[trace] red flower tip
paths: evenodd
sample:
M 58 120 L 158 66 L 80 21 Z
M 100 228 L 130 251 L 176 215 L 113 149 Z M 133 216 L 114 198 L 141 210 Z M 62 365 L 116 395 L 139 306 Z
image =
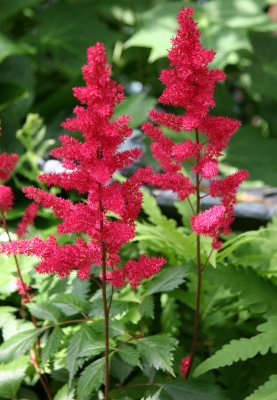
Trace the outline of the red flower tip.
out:
M 0 180 L 5 180 L 9 178 L 11 173 L 13 170 L 18 160 L 18 155 L 16 154 L 8 154 L 4 153 L 0 155 Z
M 13 206 L 14 198 L 12 190 L 10 187 L 4 185 L 0 185 L 0 210 L 3 212 L 9 210 L 11 210 Z
M 191 362 L 191 358 L 189 357 L 185 357 L 182 359 L 181 360 L 179 368 L 180 373 L 183 378 L 186 378 L 188 374 L 190 367 Z

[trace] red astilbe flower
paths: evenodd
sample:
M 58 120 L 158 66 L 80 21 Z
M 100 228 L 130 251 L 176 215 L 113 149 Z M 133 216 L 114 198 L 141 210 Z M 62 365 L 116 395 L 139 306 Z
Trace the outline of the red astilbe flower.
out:
M 13 206 L 14 198 L 13 193 L 11 188 L 5 185 L 0 185 L 0 211 L 3 212 L 8 211 L 6 210 L 11 210 Z
M 18 156 L 17 154 L 13 154 L 9 155 L 9 154 L 4 153 L 0 155 L 0 180 L 5 180 L 9 179 L 12 172 L 18 160 Z M 0 184 L 0 210 L 2 213 L 12 209 L 14 201 L 14 196 L 11 188 L 5 185 Z
M 188 374 L 190 367 L 191 361 L 191 357 L 185 357 L 182 359 L 181 360 L 179 368 L 180 373 L 183 378 L 186 378 Z
M 116 119 L 112 119 L 114 107 L 124 99 L 123 88 L 110 78 L 111 67 L 106 64 L 106 56 L 104 46 L 99 43 L 87 50 L 88 64 L 83 67 L 83 75 L 86 86 L 73 89 L 74 96 L 82 103 L 74 109 L 74 117 L 65 121 L 61 126 L 70 131 L 80 131 L 84 137 L 82 141 L 67 135 L 60 136 L 61 146 L 52 151 L 52 155 L 62 160 L 64 168 L 63 172 L 42 174 L 39 179 L 49 185 L 55 185 L 67 190 L 75 190 L 86 197 L 86 201 L 75 203 L 33 187 L 24 188 L 25 195 L 39 205 L 52 209 L 56 217 L 62 220 L 58 227 L 58 234 L 74 234 L 75 242 L 60 246 L 56 238 L 51 236 L 46 242 L 39 238 L 0 245 L 0 251 L 12 254 L 17 253 L 36 256 L 42 260 L 36 268 L 39 273 L 57 274 L 62 278 L 68 276 L 72 270 L 77 270 L 79 278 L 86 279 L 91 275 L 91 266 L 96 265 L 101 266 L 104 262 L 107 269 L 106 278 L 115 286 L 122 286 L 126 279 L 133 286 L 137 286 L 142 279 L 148 278 L 157 272 L 166 261 L 160 258 L 154 259 L 143 256 L 137 261 L 129 261 L 123 268 L 119 268 L 120 258 L 119 252 L 122 246 L 135 236 L 135 220 L 141 208 L 142 194 L 140 190 L 143 176 L 152 172 L 141 169 L 123 183 L 111 181 L 115 171 L 129 165 L 141 155 L 138 149 L 119 152 L 118 147 L 133 131 L 128 126 L 129 116 L 122 116 Z M 82 234 L 86 234 L 89 239 L 85 240 Z M 19 231 L 25 230 L 20 226 Z
M 17 279 L 16 282 L 17 291 L 21 298 L 21 303 L 24 304 L 28 302 L 32 299 L 33 295 L 29 293 L 32 289 L 32 288 L 25 283 L 20 279 Z
M 193 171 L 198 177 L 198 184 L 203 177 L 211 180 L 210 193 L 211 197 L 222 197 L 221 206 L 216 206 L 192 218 L 192 226 L 195 233 L 212 237 L 214 248 L 220 248 L 219 238 L 221 233 L 229 233 L 231 224 L 234 218 L 234 208 L 238 186 L 248 177 L 247 171 L 240 171 L 232 177 L 223 180 L 215 179 L 219 171 L 219 158 L 230 139 L 239 127 L 240 122 L 231 118 L 209 115 L 211 107 L 215 107 L 214 94 L 214 88 L 216 83 L 225 79 L 224 71 L 209 68 L 209 64 L 214 60 L 215 51 L 203 48 L 200 42 L 200 32 L 192 18 L 194 12 L 192 8 L 182 8 L 178 15 L 179 28 L 176 37 L 172 39 L 172 47 L 168 54 L 170 64 L 169 68 L 161 72 L 160 79 L 166 87 L 159 99 L 164 106 L 174 106 L 185 110 L 180 116 L 164 111 L 153 110 L 148 114 L 153 122 L 177 132 L 187 131 L 190 137 L 190 131 L 196 131 L 190 138 L 186 138 L 183 143 L 176 144 L 163 133 L 162 129 L 149 123 L 143 124 L 142 129 L 153 141 L 151 145 L 152 153 L 163 169 L 163 174 L 149 174 L 146 182 L 164 189 L 170 189 L 176 192 L 181 200 L 186 199 L 190 194 L 197 194 L 196 186 L 187 178 L 183 176 L 182 169 L 183 163 L 189 163 Z
M 11 173 L 13 170 L 18 160 L 18 155 L 16 154 L 8 154 L 4 153 L 0 155 L 0 180 L 6 180 L 10 178 Z
M 27 234 L 27 227 L 33 224 L 34 221 L 37 215 L 37 214 L 39 207 L 37 204 L 33 203 L 26 208 L 23 216 L 19 224 L 18 224 L 16 232 L 18 237 L 21 238 L 26 234 Z

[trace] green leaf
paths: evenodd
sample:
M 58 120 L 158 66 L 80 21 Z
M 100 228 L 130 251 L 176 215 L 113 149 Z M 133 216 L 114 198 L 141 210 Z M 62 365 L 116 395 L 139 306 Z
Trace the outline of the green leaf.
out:
M 77 400 L 88 400 L 91 398 L 91 394 L 97 390 L 104 382 L 104 369 L 105 361 L 103 357 L 87 366 L 82 373 L 78 381 L 77 388 Z
M 276 400 L 277 386 L 277 375 L 271 375 L 268 381 L 266 382 L 262 385 L 253 393 L 244 400 Z
M 50 303 L 28 303 L 27 306 L 30 311 L 33 315 L 39 319 L 53 321 L 51 322 L 58 323 L 62 315 L 58 307 L 57 307 Z
M 221 0 L 213 0 L 204 4 L 204 11 L 210 21 L 219 24 L 224 25 L 233 29 L 241 29 L 252 28 L 258 30 L 274 30 L 274 25 L 268 15 L 263 12 L 263 3 L 255 0 L 244 0 L 243 3 L 239 0 L 233 0 L 227 4 Z
M 61 345 L 62 339 L 63 341 L 64 336 L 63 332 L 59 326 L 58 326 L 53 329 L 53 330 L 49 336 L 48 336 L 45 347 L 42 349 L 41 360 L 41 366 L 44 367 L 48 360 L 50 360 L 59 349 Z
M 240 128 L 238 132 L 230 141 L 227 151 L 227 156 L 224 161 L 229 164 L 237 168 L 243 169 L 247 168 L 247 169 L 252 180 L 261 180 L 268 184 L 273 186 L 276 185 L 276 181 L 277 167 L 276 163 L 277 141 L 275 138 L 269 137 L 264 137 L 260 128 L 248 125 L 243 126 L 245 127 Z M 270 88 L 275 85 L 277 85 L 277 68 L 274 66 L 276 74 L 276 83 L 273 83 L 269 77 L 270 83 Z M 267 76 L 264 70 L 264 72 L 258 74 L 255 80 L 261 82 L 259 76 Z M 265 164 L 263 161 L 266 156 L 267 161 Z
M 130 115 L 131 119 L 129 125 L 130 127 L 135 128 L 139 127 L 148 117 L 148 112 L 155 106 L 156 100 L 152 97 L 148 96 L 144 93 L 141 93 L 130 96 L 116 107 L 114 114 L 114 118 L 123 115 Z
M 244 361 L 255 356 L 259 353 L 263 355 L 267 353 L 271 349 L 272 353 L 277 353 L 277 317 L 270 317 L 268 321 L 257 328 L 261 333 L 249 339 L 244 338 L 237 340 L 233 340 L 215 353 L 215 354 L 203 362 L 195 369 L 194 376 L 196 377 L 211 370 L 230 365 L 241 360 Z
M 226 399 L 221 393 L 215 386 L 199 381 L 195 380 L 191 381 L 175 381 L 171 383 L 160 384 L 161 386 L 166 393 L 170 395 L 170 399 L 177 400 L 221 400 Z
M 22 121 L 29 109 L 33 101 L 34 89 L 34 65 L 30 58 L 22 55 L 14 55 L 6 58 L 0 65 L 0 112 L 2 122 L 5 127 L 5 134 L 1 139 L 1 147 L 3 147 L 10 152 L 14 152 L 21 149 L 19 144 L 15 137 L 14 133 L 19 127 Z
M 114 337 L 124 335 L 126 334 L 125 328 L 122 322 L 115 320 L 110 320 L 109 327 L 109 335 L 110 337 Z M 93 333 L 101 337 L 104 337 L 104 321 L 103 319 L 101 320 L 95 321 L 91 327 L 93 331 Z
M 187 272 L 184 266 L 173 266 L 171 267 L 166 267 L 149 282 L 146 287 L 147 287 L 146 292 L 148 295 L 151 294 L 171 291 L 178 287 L 185 281 L 185 277 L 187 276 Z
M 35 5 L 41 2 L 41 0 L 13 0 L 12 2 L 5 0 L 7 1 L 1 1 L 1 6 L 0 21 L 2 22 L 13 16 L 25 8 L 27 8 Z
M 28 366 L 28 361 L 29 357 L 23 357 L 7 364 L 0 364 L 0 396 L 5 398 L 12 399 L 16 399 L 16 394 L 25 376 L 25 372 Z
M 140 361 L 140 355 L 138 351 L 134 348 L 134 346 L 127 345 L 122 344 L 118 349 L 118 353 L 123 360 L 129 364 L 133 366 L 138 366 L 142 368 Z
M 108 48 L 115 42 L 119 36 L 116 30 L 111 31 L 107 25 L 103 23 L 99 17 L 97 8 L 94 4 L 78 2 L 79 3 L 65 3 L 56 2 L 49 5 L 39 16 L 39 23 L 36 28 L 36 34 L 35 38 L 39 47 L 39 51 L 45 56 L 51 53 L 51 59 L 54 64 L 62 73 L 66 73 L 70 77 L 74 77 L 80 72 L 80 65 L 85 64 L 86 49 L 97 41 L 103 41 Z M 30 38 L 34 43 L 33 34 Z
M 167 371 L 174 375 L 174 372 L 172 368 L 173 358 L 173 353 L 177 345 L 177 340 L 171 337 L 163 335 L 157 335 L 155 336 L 151 336 L 140 339 L 137 342 L 137 348 L 142 357 L 145 359 L 148 364 L 158 370 L 160 369 L 164 371 Z
M 10 275 L 12 274 L 8 271 L 4 271 L 3 274 L 1 271 L 0 284 L 1 289 L 1 294 L 8 295 L 15 292 L 16 290 L 16 278 Z
M 88 302 L 73 294 L 59 294 L 53 299 L 52 303 L 58 306 L 65 315 L 73 315 L 79 313 L 83 313 L 87 312 L 87 311 L 89 304 Z
M 119 353 L 115 353 L 112 358 L 111 361 L 110 370 L 110 374 L 118 381 L 122 384 L 129 376 L 133 370 L 135 368 L 129 363 L 128 363 L 121 358 L 118 354 Z
M 153 62 L 160 58 L 167 56 L 167 50 L 170 46 L 170 41 L 172 37 L 176 32 L 177 27 L 178 27 L 176 19 L 178 11 L 182 4 L 171 2 L 159 4 L 157 6 L 152 8 L 141 15 L 141 28 L 129 39 L 125 43 L 126 48 L 137 46 L 140 47 L 151 47 L 151 52 L 149 58 L 149 62 Z
M 68 346 L 66 360 L 66 366 L 68 370 L 69 374 L 69 382 L 71 382 L 78 368 L 79 364 L 79 358 L 82 353 L 90 343 L 95 341 L 95 337 L 93 336 L 92 332 L 88 326 L 82 325 L 80 329 L 71 337 Z
M 32 330 L 27 330 L 15 335 L 0 345 L 0 362 L 7 362 L 16 359 L 21 356 L 30 350 L 33 346 L 41 331 L 40 329 L 30 329 Z
M 75 390 L 69 388 L 68 384 L 66 384 L 57 392 L 54 398 L 54 400 L 75 400 Z
M 1 62 L 6 58 L 12 55 L 16 54 L 20 54 L 22 51 L 19 46 L 18 46 L 15 44 L 2 34 L 0 32 L 0 62 Z M 1 18 L 1 13 L 0 15 L 0 20 Z
M 143 222 L 136 222 L 136 236 L 134 240 L 139 241 L 140 245 L 147 247 L 148 250 L 152 250 L 161 254 L 164 254 L 169 263 L 172 264 L 184 262 L 187 262 L 193 259 L 195 255 L 195 235 L 186 235 L 182 228 L 177 227 L 176 221 L 172 219 L 169 219 L 162 215 L 155 199 L 149 193 L 144 193 L 143 209 L 148 216 L 151 223 Z M 146 250 L 143 246 L 142 250 Z
M 177 380 L 172 381 L 165 380 L 161 382 L 146 382 L 144 387 L 144 383 L 139 381 L 137 386 L 130 384 L 130 386 L 126 385 L 118 389 L 114 389 L 112 392 L 114 399 L 122 400 L 123 399 L 137 400 L 142 398 L 150 389 L 153 394 L 154 390 L 161 389 L 161 395 L 160 399 L 167 400 L 225 400 L 226 398 L 217 387 L 211 384 L 200 381 L 196 379 L 192 380 Z
M 153 319 L 154 317 L 154 302 L 153 297 L 148 295 L 149 296 L 144 297 L 142 302 L 139 305 L 139 309 L 141 316 L 143 316 L 148 317 Z
M 234 293 L 240 293 L 240 300 L 245 304 L 250 307 L 253 312 L 264 313 L 275 313 L 277 308 L 276 287 L 269 281 L 257 275 L 255 271 L 251 269 L 238 268 L 233 266 L 223 266 L 213 271 L 214 275 L 219 282 Z
M 116 316 L 125 312 L 129 310 L 129 305 L 126 301 L 114 300 L 113 301 L 110 310 L 110 315 L 112 316 Z M 104 316 L 103 305 L 102 299 L 96 299 L 91 302 L 89 312 L 89 316 L 99 317 L 103 317 Z
M 161 387 L 153 396 L 149 396 L 144 400 L 160 400 L 160 395 L 162 390 Z

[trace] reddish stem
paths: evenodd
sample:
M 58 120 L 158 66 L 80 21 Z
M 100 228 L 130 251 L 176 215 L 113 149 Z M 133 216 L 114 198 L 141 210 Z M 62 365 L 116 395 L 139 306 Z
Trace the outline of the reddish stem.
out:
M 40 353 L 40 342 L 39 337 L 36 341 L 35 346 L 36 349 L 33 349 L 31 355 L 32 363 L 35 369 L 39 376 L 40 381 L 46 393 L 48 400 L 52 400 L 51 389 L 46 375 L 41 374 L 37 355 L 36 350 Z M 20 279 L 22 287 L 24 291 L 24 295 L 28 302 L 32 301 L 30 297 L 25 285 L 18 260 L 15 254 L 13 255 L 16 267 L 18 278 Z M 1 212 L 2 216 L 2 221 L 4 229 L 8 237 L 9 242 L 12 243 L 12 240 L 8 228 L 4 212 Z M 35 317 L 30 313 L 33 325 L 37 329 L 37 321 Z M 22 309 L 25 309 L 25 305 L 22 301 Z
M 112 299 L 111 297 L 110 302 L 108 305 L 106 288 L 107 284 L 107 275 L 106 277 L 107 270 L 107 266 L 106 262 L 107 256 L 107 250 L 105 242 L 101 239 L 102 257 L 102 285 L 101 283 L 102 295 L 103 306 L 104 316 L 104 322 L 105 344 L 105 380 L 104 399 L 108 400 L 109 392 L 109 312 L 111 305 Z M 100 183 L 98 184 L 99 190 L 99 208 L 101 216 L 100 219 L 100 234 L 101 236 L 103 231 L 104 225 L 104 210 L 102 202 L 102 194 L 101 192 L 102 188 Z
M 197 278 L 196 301 L 196 306 L 194 320 L 194 329 L 192 342 L 191 349 L 190 362 L 186 376 L 188 378 L 195 356 L 197 345 L 199 334 L 199 320 L 200 314 L 201 292 L 201 280 L 202 276 L 201 257 L 201 245 L 200 236 L 201 235 L 197 234 L 196 241 L 196 245 L 197 267 Z M 200 176 L 198 172 L 196 175 L 196 214 L 198 215 L 200 212 Z M 199 133 L 196 128 L 196 141 L 199 145 Z M 199 155 L 196 162 L 199 163 Z

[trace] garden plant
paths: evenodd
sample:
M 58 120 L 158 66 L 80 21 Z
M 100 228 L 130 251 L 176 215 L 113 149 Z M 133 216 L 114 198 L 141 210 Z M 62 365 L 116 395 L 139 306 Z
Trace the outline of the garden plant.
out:
M 82 69 L 84 84 L 73 87 L 73 95 L 79 101 L 71 116 L 62 123 L 63 129 L 70 132 L 59 137 L 59 148 L 50 140 L 45 140 L 46 130 L 38 114 L 30 114 L 16 135 L 24 150 L 21 155 L 4 153 L 0 154 L 0 205 L 2 228 L 0 249 L 2 262 L 0 288 L 1 293 L 0 318 L 3 339 L 0 348 L 0 398 L 20 399 L 89 400 L 99 399 L 168 400 L 275 399 L 277 390 L 276 335 L 277 322 L 276 277 L 276 218 L 259 230 L 233 234 L 231 228 L 234 221 L 239 186 L 249 177 L 248 170 L 224 167 L 224 156 L 230 140 L 240 134 L 240 121 L 232 117 L 218 115 L 215 91 L 227 77 L 222 69 L 213 67 L 216 51 L 203 47 L 192 7 L 179 8 L 177 19 L 178 27 L 168 52 L 168 64 L 163 65 L 159 78 L 163 86 L 158 105 L 149 112 L 150 123 L 144 117 L 139 123 L 148 147 L 145 155 L 137 147 L 123 148 L 132 135 L 138 107 L 129 115 L 124 114 L 124 86 L 114 81 L 104 44 L 98 41 L 87 49 L 87 62 Z M 178 222 L 163 214 L 152 193 L 159 193 L 157 189 L 175 194 Z M 41 171 L 43 158 L 50 146 L 50 156 L 55 158 L 54 169 Z M 130 173 L 123 171 L 144 157 L 144 163 Z M 203 211 L 201 204 L 205 198 L 210 198 L 213 204 Z

